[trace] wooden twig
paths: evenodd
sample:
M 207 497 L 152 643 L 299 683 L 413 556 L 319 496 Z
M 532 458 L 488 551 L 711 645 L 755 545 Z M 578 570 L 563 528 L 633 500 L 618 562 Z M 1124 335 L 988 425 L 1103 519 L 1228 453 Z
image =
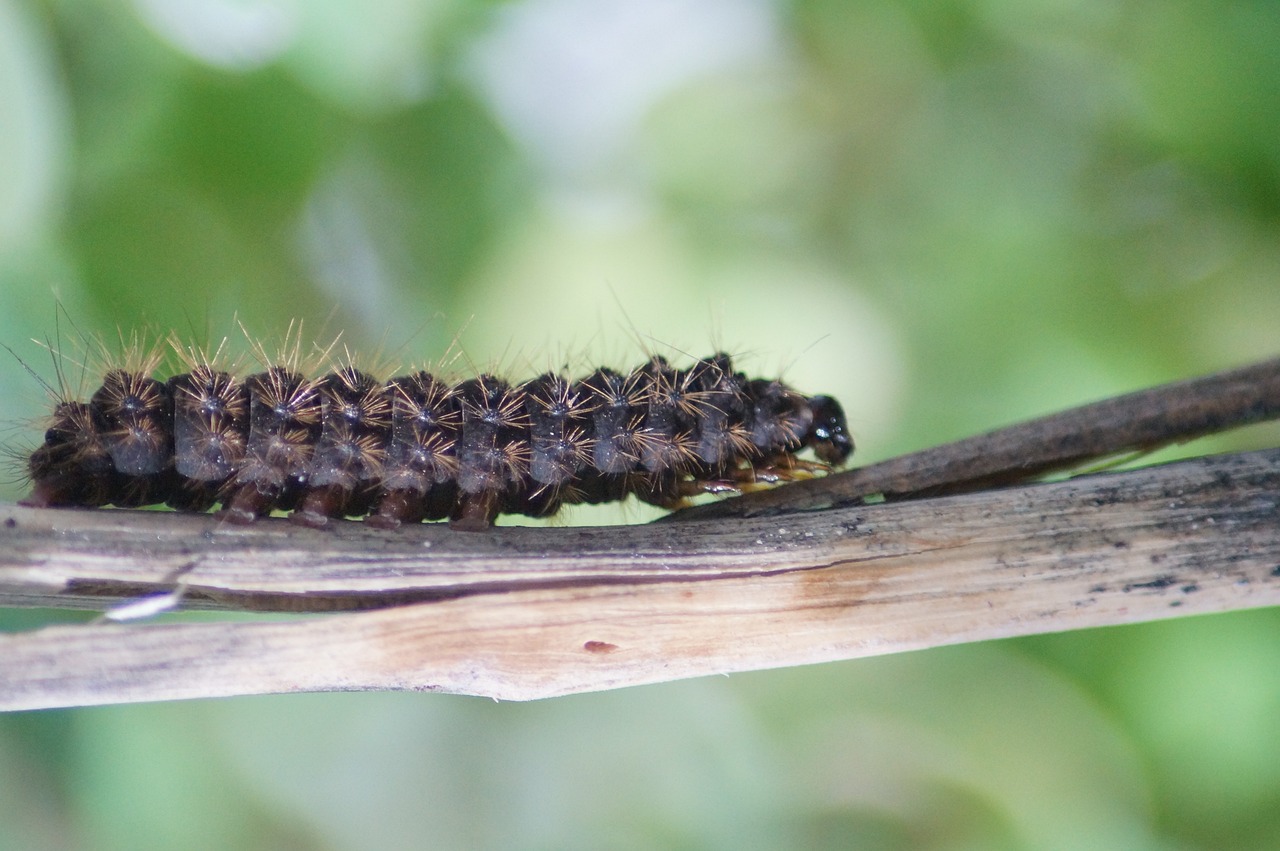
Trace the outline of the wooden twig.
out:
M 1213 457 L 1053 483 L 867 505 L 859 503 L 868 492 L 911 497 L 1003 483 L 1117 452 L 1165 443 L 1280 414 L 1280 360 L 1127 396 L 858 470 L 705 509 L 682 512 L 682 521 L 638 527 L 495 530 L 465 534 L 431 524 L 384 533 L 347 521 L 320 532 L 272 519 L 247 527 L 222 525 L 211 516 L 111 510 L 46 510 L 0 505 L 0 605 L 113 608 L 115 618 L 180 602 L 189 608 L 306 614 L 285 620 L 208 623 L 109 623 L 56 627 L 0 637 L 0 710 L 292 691 L 370 689 L 432 690 L 525 699 L 703 675 L 848 658 L 961 642 L 1278 604 L 1280 591 L 1280 449 Z
M 78 625 L 0 637 L 0 708 L 10 709 L 312 690 L 428 690 L 527 699 L 709 674 L 844 659 L 952 643 L 1280 604 L 1280 450 L 1266 450 L 982 493 L 769 518 L 603 529 L 502 529 L 466 536 L 435 525 L 376 535 L 351 522 L 322 533 L 271 520 L 246 529 L 221 526 L 211 517 L 134 512 L 37 510 L 6 506 L 0 514 L 6 545 L 0 557 L 0 586 L 7 601 L 45 605 L 110 600 L 185 587 L 188 601 L 202 605 L 287 610 L 384 608 L 266 622 Z

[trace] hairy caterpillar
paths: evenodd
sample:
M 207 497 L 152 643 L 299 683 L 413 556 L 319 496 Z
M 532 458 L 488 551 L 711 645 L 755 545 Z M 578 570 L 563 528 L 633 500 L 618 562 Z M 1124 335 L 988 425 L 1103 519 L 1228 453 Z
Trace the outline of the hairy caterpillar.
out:
M 332 518 L 359 517 L 380 528 L 447 517 L 456 529 L 486 530 L 500 512 L 548 517 L 564 505 L 636 498 L 670 508 L 696 493 L 734 491 L 756 481 L 780 482 L 843 463 L 854 450 L 843 411 L 834 398 L 800 394 L 779 380 L 747 379 L 723 352 L 678 369 L 658 354 L 627 374 L 603 367 L 576 381 L 553 371 L 516 385 L 487 374 L 452 384 L 422 370 L 383 382 L 349 364 L 310 379 L 292 361 L 240 378 L 215 362 L 175 343 L 189 369 L 164 381 L 153 377 L 158 357 L 131 368 L 111 368 L 88 401 L 59 398 L 41 444 L 26 462 L 32 489 L 24 504 L 36 506 L 139 506 L 164 503 L 178 510 L 203 511 L 220 504 L 221 517 L 242 524 L 282 509 L 303 526 L 324 527 Z M 818 458 L 817 465 L 795 457 L 807 447 Z

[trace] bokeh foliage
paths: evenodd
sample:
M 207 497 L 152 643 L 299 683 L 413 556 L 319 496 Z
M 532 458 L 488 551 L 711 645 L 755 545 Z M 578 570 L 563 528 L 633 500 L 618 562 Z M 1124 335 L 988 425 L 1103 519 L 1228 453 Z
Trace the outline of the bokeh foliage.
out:
M 47 356 L 24 340 L 105 335 L 142 325 L 214 338 L 235 331 L 233 316 L 266 336 L 298 317 L 359 349 L 408 362 L 440 358 L 463 327 L 461 369 L 494 365 L 526 375 L 551 363 L 632 362 L 645 347 L 699 353 L 716 344 L 847 402 L 864 460 L 875 460 L 1094 398 L 1275 354 L 1280 312 L 1280 7 L 1268 2 L 762 0 L 313 2 L 0 0 L 0 338 L 48 377 Z M 325 695 L 51 712 L 0 718 L 0 848 L 467 847 L 1273 848 L 1280 844 L 1280 617 L 1262 610 L 514 705 L 432 695 Z M 47 400 L 15 361 L 0 366 L 9 442 L 21 444 Z M 1263 426 L 1180 450 L 1185 453 L 1277 444 L 1280 431 Z M 4 629 L 32 628 L 40 613 L 3 612 Z

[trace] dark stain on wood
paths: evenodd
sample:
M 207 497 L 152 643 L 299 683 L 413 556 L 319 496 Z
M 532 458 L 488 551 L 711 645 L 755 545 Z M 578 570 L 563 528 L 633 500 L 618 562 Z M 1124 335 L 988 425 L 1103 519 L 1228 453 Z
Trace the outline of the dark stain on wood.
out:
M 1176 584 L 1178 580 L 1173 575 L 1163 575 L 1146 582 L 1126 584 L 1123 589 L 1126 592 L 1137 590 L 1160 590 Z

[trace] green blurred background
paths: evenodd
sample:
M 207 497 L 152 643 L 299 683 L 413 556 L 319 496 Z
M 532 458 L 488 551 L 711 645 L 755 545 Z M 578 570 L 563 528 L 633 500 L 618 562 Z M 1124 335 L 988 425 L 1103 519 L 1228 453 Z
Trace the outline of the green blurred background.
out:
M 552 363 L 635 362 L 644 348 L 739 351 L 752 368 L 843 399 L 867 462 L 1063 407 L 1276 354 L 1280 296 L 1280 3 L 1081 0 L 841 2 L 837 0 L 529 0 L 525 2 L 228 0 L 0 1 L 0 337 L 48 377 L 48 357 L 28 339 L 142 327 L 224 335 L 239 317 L 255 334 L 276 335 L 296 316 L 360 349 L 416 362 L 441 357 L 462 328 L 463 362 L 528 375 Z M 1275 849 L 1280 841 L 1280 612 L 1265 610 L 663 685 L 521 705 L 439 695 L 313 695 L 90 709 L 0 716 L 0 849 L 137 848 L 357 849 L 384 847 Z M 8 356 L 0 360 L 0 390 L 8 444 L 31 443 L 46 398 Z M 1182 450 L 1194 453 L 1280 444 L 1276 427 L 1258 427 Z M 0 627 L 21 630 L 66 614 L 4 611 Z

